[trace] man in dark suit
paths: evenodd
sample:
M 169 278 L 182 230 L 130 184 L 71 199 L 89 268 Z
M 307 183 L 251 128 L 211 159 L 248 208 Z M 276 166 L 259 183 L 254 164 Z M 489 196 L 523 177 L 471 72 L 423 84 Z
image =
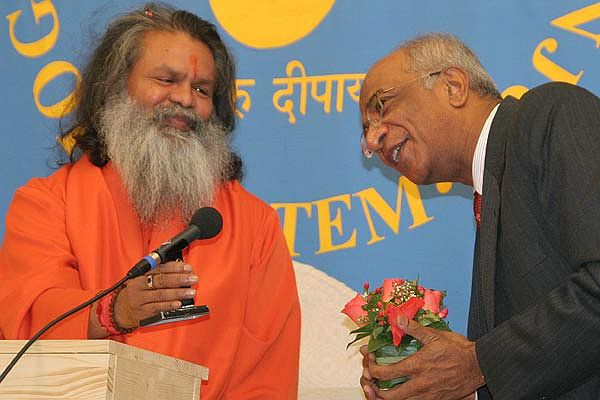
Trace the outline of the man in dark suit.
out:
M 468 338 L 456 333 L 434 331 L 402 318 L 398 322 L 407 332 L 425 344 L 416 354 L 396 364 L 379 367 L 363 347 L 364 369 L 361 383 L 368 399 L 448 399 L 473 398 L 498 400 L 533 399 L 600 399 L 600 99 L 582 88 L 562 83 L 550 83 L 531 90 L 519 100 L 511 97 L 502 100 L 491 79 L 472 52 L 454 36 L 442 34 L 429 34 L 410 41 L 375 64 L 368 73 L 361 90 L 360 105 L 363 125 L 362 148 L 366 156 L 377 154 L 385 164 L 397 170 L 417 184 L 451 181 L 473 186 L 477 197 L 482 195 L 476 240 Z M 409 381 L 388 391 L 376 390 L 372 378 L 386 379 L 409 375 Z

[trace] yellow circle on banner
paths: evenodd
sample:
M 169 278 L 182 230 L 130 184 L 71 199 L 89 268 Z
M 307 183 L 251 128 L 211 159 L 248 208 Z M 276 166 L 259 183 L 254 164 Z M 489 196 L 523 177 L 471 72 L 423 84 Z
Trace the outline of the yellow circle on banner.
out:
M 300 1 L 278 0 L 210 0 L 211 7 L 220 25 L 234 38 L 243 44 L 253 48 L 266 49 L 286 46 L 299 40 L 310 34 L 321 22 L 327 16 L 336 0 L 304 0 Z
M 441 182 L 435 184 L 436 186 L 437 191 L 441 194 L 445 194 L 449 193 L 453 186 L 453 183 L 451 182 Z

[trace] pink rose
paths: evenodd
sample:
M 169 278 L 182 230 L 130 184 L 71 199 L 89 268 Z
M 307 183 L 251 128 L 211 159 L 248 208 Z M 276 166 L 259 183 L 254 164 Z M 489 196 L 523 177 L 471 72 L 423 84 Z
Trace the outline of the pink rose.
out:
M 448 308 L 445 308 L 441 310 L 438 314 L 439 317 L 442 318 L 446 318 L 448 314 Z
M 440 311 L 440 306 L 443 296 L 442 292 L 440 291 L 429 289 L 424 289 L 424 298 L 423 296 L 424 304 L 423 309 L 428 310 L 437 315 Z
M 368 312 L 361 307 L 367 303 L 363 296 L 357 294 L 354 298 L 347 303 L 344 308 L 341 312 L 345 314 L 349 317 L 358 325 L 364 325 L 368 320 Z
M 388 309 L 388 315 L 387 317 L 389 325 L 391 326 L 394 346 L 398 346 L 400 343 L 405 333 L 398 325 L 398 316 L 402 315 L 409 319 L 413 319 L 417 312 L 423 307 L 424 303 L 423 299 L 413 297 L 399 306 L 390 306 Z
M 401 285 L 404 283 L 404 279 L 394 278 L 392 279 L 384 279 L 383 286 L 382 301 L 384 302 L 388 302 L 391 300 L 395 282 L 397 285 Z

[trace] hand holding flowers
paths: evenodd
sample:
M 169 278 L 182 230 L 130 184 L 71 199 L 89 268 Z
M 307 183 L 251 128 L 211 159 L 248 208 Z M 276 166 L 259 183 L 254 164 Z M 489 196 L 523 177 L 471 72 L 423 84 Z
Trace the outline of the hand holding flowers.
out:
M 402 279 L 385 279 L 382 286 L 370 292 L 368 282 L 364 286 L 365 291 L 363 295 L 358 295 L 347 303 L 343 311 L 360 327 L 350 333 L 357 334 L 355 338 L 348 346 L 361 339 L 369 336 L 368 351 L 374 353 L 378 364 L 390 364 L 395 363 L 413 354 L 423 345 L 410 335 L 405 335 L 405 331 L 398 324 L 398 318 L 403 317 L 415 321 L 421 325 L 439 330 L 451 331 L 444 319 L 449 312 L 443 305 L 444 292 L 425 288 L 419 285 L 417 281 L 409 281 Z M 385 381 L 377 381 L 379 388 L 390 388 L 407 380 L 403 376 Z
M 364 368 L 361 384 L 367 400 L 392 400 L 409 399 L 432 400 L 452 399 L 473 400 L 475 390 L 485 384 L 485 380 L 480 369 L 475 349 L 475 342 L 470 341 L 464 336 L 457 333 L 433 329 L 422 326 L 414 320 L 401 316 L 398 320 L 399 325 L 404 332 L 419 341 L 422 346 L 419 351 L 412 355 L 410 359 L 387 365 L 379 365 L 376 361 L 375 353 L 369 353 L 366 345 L 361 347 Z M 410 376 L 410 380 L 388 391 L 389 387 L 379 388 L 378 382 L 388 382 L 402 376 Z

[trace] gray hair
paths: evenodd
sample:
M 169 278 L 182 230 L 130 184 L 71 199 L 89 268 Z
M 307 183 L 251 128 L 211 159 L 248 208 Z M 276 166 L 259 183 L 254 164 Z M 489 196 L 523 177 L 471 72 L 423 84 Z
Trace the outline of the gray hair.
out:
M 406 50 L 409 57 L 409 64 L 406 72 L 416 72 L 424 74 L 454 66 L 463 69 L 468 75 L 471 89 L 483 96 L 490 96 L 500 99 L 501 95 L 490 76 L 471 49 L 455 36 L 447 33 L 429 33 L 417 37 L 402 44 L 399 49 Z M 428 90 L 432 87 L 435 77 L 425 78 L 423 84 Z

